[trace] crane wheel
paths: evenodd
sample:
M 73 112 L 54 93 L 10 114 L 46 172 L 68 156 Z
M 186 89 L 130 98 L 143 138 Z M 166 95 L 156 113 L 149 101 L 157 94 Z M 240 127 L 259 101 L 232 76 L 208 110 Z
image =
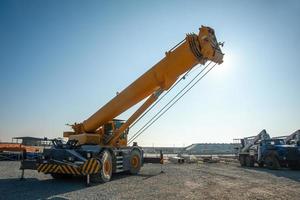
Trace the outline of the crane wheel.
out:
M 258 165 L 261 169 L 262 168 L 264 167 L 264 163 L 263 162 L 259 162 Z
M 130 174 L 136 174 L 140 171 L 142 162 L 141 158 L 141 154 L 140 151 L 135 149 L 135 150 L 132 151 L 130 157 L 130 171 L 129 169 Z
M 102 165 L 101 166 L 100 172 L 97 174 L 95 174 L 91 175 L 91 182 L 100 183 L 104 183 L 110 181 L 110 180 L 112 176 L 112 158 L 111 154 L 108 150 L 104 150 L 100 155 L 99 158 Z
M 265 164 L 267 168 L 272 170 L 276 170 L 280 168 L 280 165 L 278 159 L 274 156 L 267 156 L 265 160 Z
M 289 162 L 288 164 L 288 167 L 293 170 L 299 170 L 300 168 L 300 163 L 297 163 L 297 161 L 293 162 Z

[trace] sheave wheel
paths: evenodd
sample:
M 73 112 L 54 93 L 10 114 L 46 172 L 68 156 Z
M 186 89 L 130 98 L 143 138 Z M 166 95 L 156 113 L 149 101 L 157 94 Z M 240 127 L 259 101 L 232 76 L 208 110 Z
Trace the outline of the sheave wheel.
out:
M 130 173 L 132 174 L 136 174 L 140 171 L 142 162 L 141 157 L 140 151 L 136 150 L 134 150 L 131 152 L 130 159 Z
M 101 168 L 99 173 L 91 175 L 91 181 L 97 183 L 104 183 L 110 181 L 110 180 L 112 176 L 112 157 L 109 151 L 108 150 L 104 150 L 100 155 L 99 157 L 101 162 Z

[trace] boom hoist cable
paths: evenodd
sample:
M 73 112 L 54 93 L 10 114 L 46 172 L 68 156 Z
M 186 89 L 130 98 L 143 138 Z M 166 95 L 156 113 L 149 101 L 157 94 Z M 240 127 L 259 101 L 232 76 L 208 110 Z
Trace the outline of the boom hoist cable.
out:
M 217 63 L 216 63 L 208 70 L 198 79 L 192 84 L 193 81 L 205 71 L 212 62 L 211 62 L 203 68 L 189 83 L 172 98 L 161 110 L 157 113 L 141 128 L 129 139 L 128 143 L 131 143 L 144 132 L 155 122 L 172 107 L 188 92 L 201 80 L 215 67 Z M 192 85 L 184 92 L 183 92 L 186 88 L 190 85 Z
M 201 70 L 189 83 L 174 96 L 163 108 L 162 107 L 160 111 L 159 111 L 147 122 L 129 139 L 129 143 L 133 141 L 131 141 L 136 135 L 140 135 L 139 132 L 144 128 L 156 117 L 170 104 L 171 104 L 174 99 L 180 95 L 183 91 L 184 90 L 201 74 L 211 63 L 211 62 Z M 168 93 L 170 91 L 169 89 Z
M 159 99 L 142 115 L 133 123 L 134 124 L 129 127 L 131 128 L 143 117 L 156 105 L 175 87 L 180 81 L 184 80 L 186 76 L 192 72 L 193 70 L 197 68 L 198 67 L 195 67 L 191 69 L 175 83 L 163 96 Z M 180 94 L 177 94 L 173 99 L 166 104 L 163 108 L 145 124 L 144 125 L 139 131 L 132 136 L 132 138 L 136 136 L 135 135 L 149 123 L 160 113 L 162 112 L 162 110 L 166 108 L 174 99 L 174 98 L 178 96 Z M 180 93 L 198 76 L 209 66 L 211 62 L 208 65 L 202 69 L 192 80 L 192 81 L 185 86 L 179 93 Z
M 187 84 L 187 86 L 182 89 L 174 98 L 170 100 L 168 104 L 167 104 L 154 116 L 141 128 L 130 138 L 128 143 L 132 143 L 133 141 L 134 140 L 144 132 L 155 122 L 172 107 L 173 107 L 175 103 L 177 103 L 179 99 L 180 99 L 203 78 L 204 78 L 204 76 L 216 66 L 216 64 L 212 67 L 203 75 L 190 87 L 180 96 L 177 95 L 181 94 L 184 89 L 186 89 L 186 87 L 192 83 L 195 78 Z M 196 77 L 203 72 L 203 70 L 198 74 L 197 73 Z M 167 109 L 166 107 L 171 103 L 172 103 Z M 176 99 L 177 96 L 179 98 Z M 208 66 L 209 65 L 205 66 L 208 67 Z
M 165 94 L 164 92 L 164 95 L 159 98 L 151 107 L 147 109 L 147 111 L 140 116 L 129 128 L 131 128 L 136 124 L 150 111 L 166 96 L 171 90 L 175 88 L 176 85 L 187 77 L 193 70 L 197 68 L 198 67 L 195 67 L 191 69 L 187 72 L 173 85 L 172 86 Z

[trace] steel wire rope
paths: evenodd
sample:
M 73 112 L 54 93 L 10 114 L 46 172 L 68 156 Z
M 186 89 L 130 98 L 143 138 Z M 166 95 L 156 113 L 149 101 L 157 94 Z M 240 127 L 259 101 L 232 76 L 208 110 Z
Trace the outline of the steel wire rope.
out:
M 195 66 L 197 67 L 194 67 L 190 69 L 178 80 L 176 82 L 167 92 L 162 95 L 164 96 L 162 96 L 149 108 L 139 117 L 138 118 L 129 128 L 131 128 L 137 123 L 150 111 L 167 95 L 178 83 L 186 78 L 189 74 L 190 73 L 199 66 Z
M 190 87 L 178 98 L 177 97 L 193 82 L 204 70 L 208 68 L 208 66 L 213 62 L 211 62 L 200 71 L 187 85 L 174 96 L 161 110 L 157 113 L 141 128 L 130 138 L 128 143 L 130 143 L 134 140 L 146 130 L 155 122 L 167 111 L 176 103 L 177 103 L 179 99 L 180 99 L 204 77 L 209 72 L 215 67 L 217 63 L 214 65 L 207 71 Z M 164 109 L 170 104 L 171 104 L 165 111 Z
M 213 62 L 211 62 L 201 70 L 189 83 L 174 96 L 164 107 L 160 110 L 147 122 L 129 139 L 129 143 L 133 141 L 130 140 L 135 137 L 135 136 L 139 134 L 140 131 L 144 128 L 150 123 L 151 123 L 151 121 L 163 111 L 171 102 L 191 84 L 206 68 L 207 70 L 207 67 Z
M 129 130 L 131 128 L 137 123 L 151 110 L 175 87 L 181 80 L 184 80 L 187 75 L 198 67 L 198 66 L 197 66 L 190 69 L 173 85 L 172 86 L 165 94 L 154 103 L 151 107 L 147 109 L 145 113 L 144 113 L 136 120 L 135 120 L 133 124 L 129 126 Z M 200 60 L 202 59 L 202 55 L 201 54 L 198 50 L 198 48 L 197 48 L 194 40 L 189 40 L 188 37 L 187 37 L 176 45 L 170 50 L 170 52 L 177 48 L 177 47 L 185 41 L 187 40 L 189 43 L 192 50 L 196 56 L 198 60 Z M 199 66 L 202 66 L 201 63 Z M 187 35 L 191 35 L 193 34 L 189 34 Z M 209 65 L 211 63 L 210 61 Z
M 136 136 L 131 137 L 128 143 L 130 144 L 132 142 L 144 132 L 155 122 L 164 114 L 176 103 L 191 89 L 201 80 L 203 80 L 201 79 L 205 77 L 203 76 L 206 76 L 208 72 L 209 72 L 215 67 L 217 63 L 206 72 L 187 90 L 178 98 L 165 110 L 155 119 L 152 122 L 153 117 L 150 121 L 149 119 L 149 122 L 152 121 L 148 126 L 144 126 L 134 135 Z

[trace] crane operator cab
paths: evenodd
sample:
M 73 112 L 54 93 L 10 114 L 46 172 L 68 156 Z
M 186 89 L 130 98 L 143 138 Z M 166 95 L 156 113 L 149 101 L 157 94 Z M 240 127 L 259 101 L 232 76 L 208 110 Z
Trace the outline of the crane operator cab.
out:
M 114 134 L 125 122 L 125 120 L 113 119 L 114 120 L 107 122 L 109 123 L 104 124 L 102 128 L 101 127 L 100 135 L 102 135 L 102 139 L 104 144 L 106 144 L 113 138 Z M 119 142 L 118 146 L 126 146 L 127 144 L 127 137 L 129 130 L 129 128 L 127 128 L 121 135 L 118 141 Z

